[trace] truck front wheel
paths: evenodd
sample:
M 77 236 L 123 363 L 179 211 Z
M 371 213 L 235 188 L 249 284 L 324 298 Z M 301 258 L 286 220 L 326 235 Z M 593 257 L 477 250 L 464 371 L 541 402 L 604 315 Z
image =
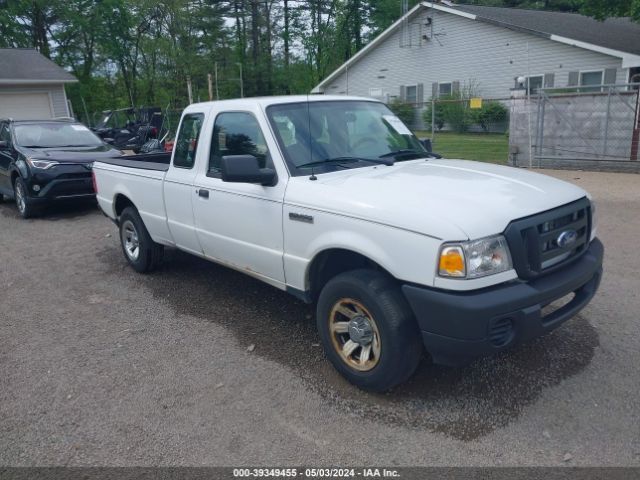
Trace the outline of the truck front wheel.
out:
M 385 391 L 407 380 L 414 372 L 420 360 L 422 349 L 420 333 L 412 313 L 397 284 L 392 278 L 374 270 L 354 270 L 336 276 L 327 283 L 320 294 L 317 306 L 317 327 L 327 356 L 337 370 L 350 382 L 363 389 L 380 392 Z
M 154 242 L 150 236 L 139 214 L 135 208 L 131 207 L 127 207 L 123 211 L 119 219 L 120 236 L 121 244 L 125 257 L 129 263 L 137 272 L 142 273 L 153 271 L 162 262 L 164 247 Z

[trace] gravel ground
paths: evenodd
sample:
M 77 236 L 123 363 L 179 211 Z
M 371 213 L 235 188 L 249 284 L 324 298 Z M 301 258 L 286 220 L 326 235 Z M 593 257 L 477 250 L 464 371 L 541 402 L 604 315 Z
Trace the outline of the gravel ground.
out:
M 20 220 L 13 204 L 0 205 L 0 465 L 343 465 L 640 465 L 640 341 L 638 337 L 640 302 L 640 258 L 632 249 L 640 236 L 640 175 L 549 171 L 545 172 L 587 188 L 598 202 L 599 234 L 605 245 L 605 275 L 598 296 L 580 315 L 547 336 L 521 348 L 456 370 L 424 364 L 409 383 L 386 395 L 366 394 L 347 384 L 325 361 L 313 324 L 313 309 L 281 292 L 241 274 L 172 250 L 161 270 L 149 276 L 138 275 L 126 265 L 118 243 L 116 228 L 92 206 L 58 207 L 39 219 Z

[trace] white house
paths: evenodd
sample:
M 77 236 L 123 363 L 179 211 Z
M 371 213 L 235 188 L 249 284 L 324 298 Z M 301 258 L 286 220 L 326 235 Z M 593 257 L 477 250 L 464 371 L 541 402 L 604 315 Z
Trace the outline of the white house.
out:
M 395 97 L 410 103 L 421 103 L 433 96 L 447 95 L 465 84 L 474 84 L 478 94 L 486 98 L 507 98 L 518 77 L 525 77 L 532 92 L 541 87 L 589 86 L 607 84 L 626 84 L 634 76 L 640 82 L 640 25 L 624 18 L 609 19 L 603 22 L 577 14 L 432 2 L 421 2 L 316 86 L 313 93 L 361 95 L 388 100 Z
M 64 87 L 65 83 L 78 82 L 75 77 L 33 49 L 8 48 L 0 50 L 0 118 L 29 119 L 44 119 L 71 115 Z

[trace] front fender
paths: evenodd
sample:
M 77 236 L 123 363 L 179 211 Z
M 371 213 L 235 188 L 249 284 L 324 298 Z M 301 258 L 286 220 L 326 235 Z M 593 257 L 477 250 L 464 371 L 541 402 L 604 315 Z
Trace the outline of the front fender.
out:
M 16 172 L 24 179 L 29 179 L 30 175 L 29 169 L 27 164 L 24 160 L 20 159 L 15 162 L 13 167 L 12 170 Z
M 338 249 L 352 251 L 369 259 L 382 267 L 398 280 L 429 286 L 433 285 L 436 268 L 436 259 L 441 240 L 413 232 L 371 222 L 314 211 L 301 212 L 299 207 L 295 212 L 313 215 L 314 223 L 307 223 L 284 220 L 285 245 L 284 264 L 287 284 L 296 289 L 307 291 L 309 286 L 309 272 L 313 259 L 325 250 Z M 285 212 L 286 220 L 289 212 Z

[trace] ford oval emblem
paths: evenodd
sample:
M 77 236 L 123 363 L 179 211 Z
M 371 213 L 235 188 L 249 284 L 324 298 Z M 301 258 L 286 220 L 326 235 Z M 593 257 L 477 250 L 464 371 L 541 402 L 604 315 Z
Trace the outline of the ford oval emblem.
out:
M 567 230 L 560 233 L 556 241 L 558 246 L 562 248 L 566 247 L 576 242 L 578 235 L 575 230 L 571 229 L 572 230 Z

